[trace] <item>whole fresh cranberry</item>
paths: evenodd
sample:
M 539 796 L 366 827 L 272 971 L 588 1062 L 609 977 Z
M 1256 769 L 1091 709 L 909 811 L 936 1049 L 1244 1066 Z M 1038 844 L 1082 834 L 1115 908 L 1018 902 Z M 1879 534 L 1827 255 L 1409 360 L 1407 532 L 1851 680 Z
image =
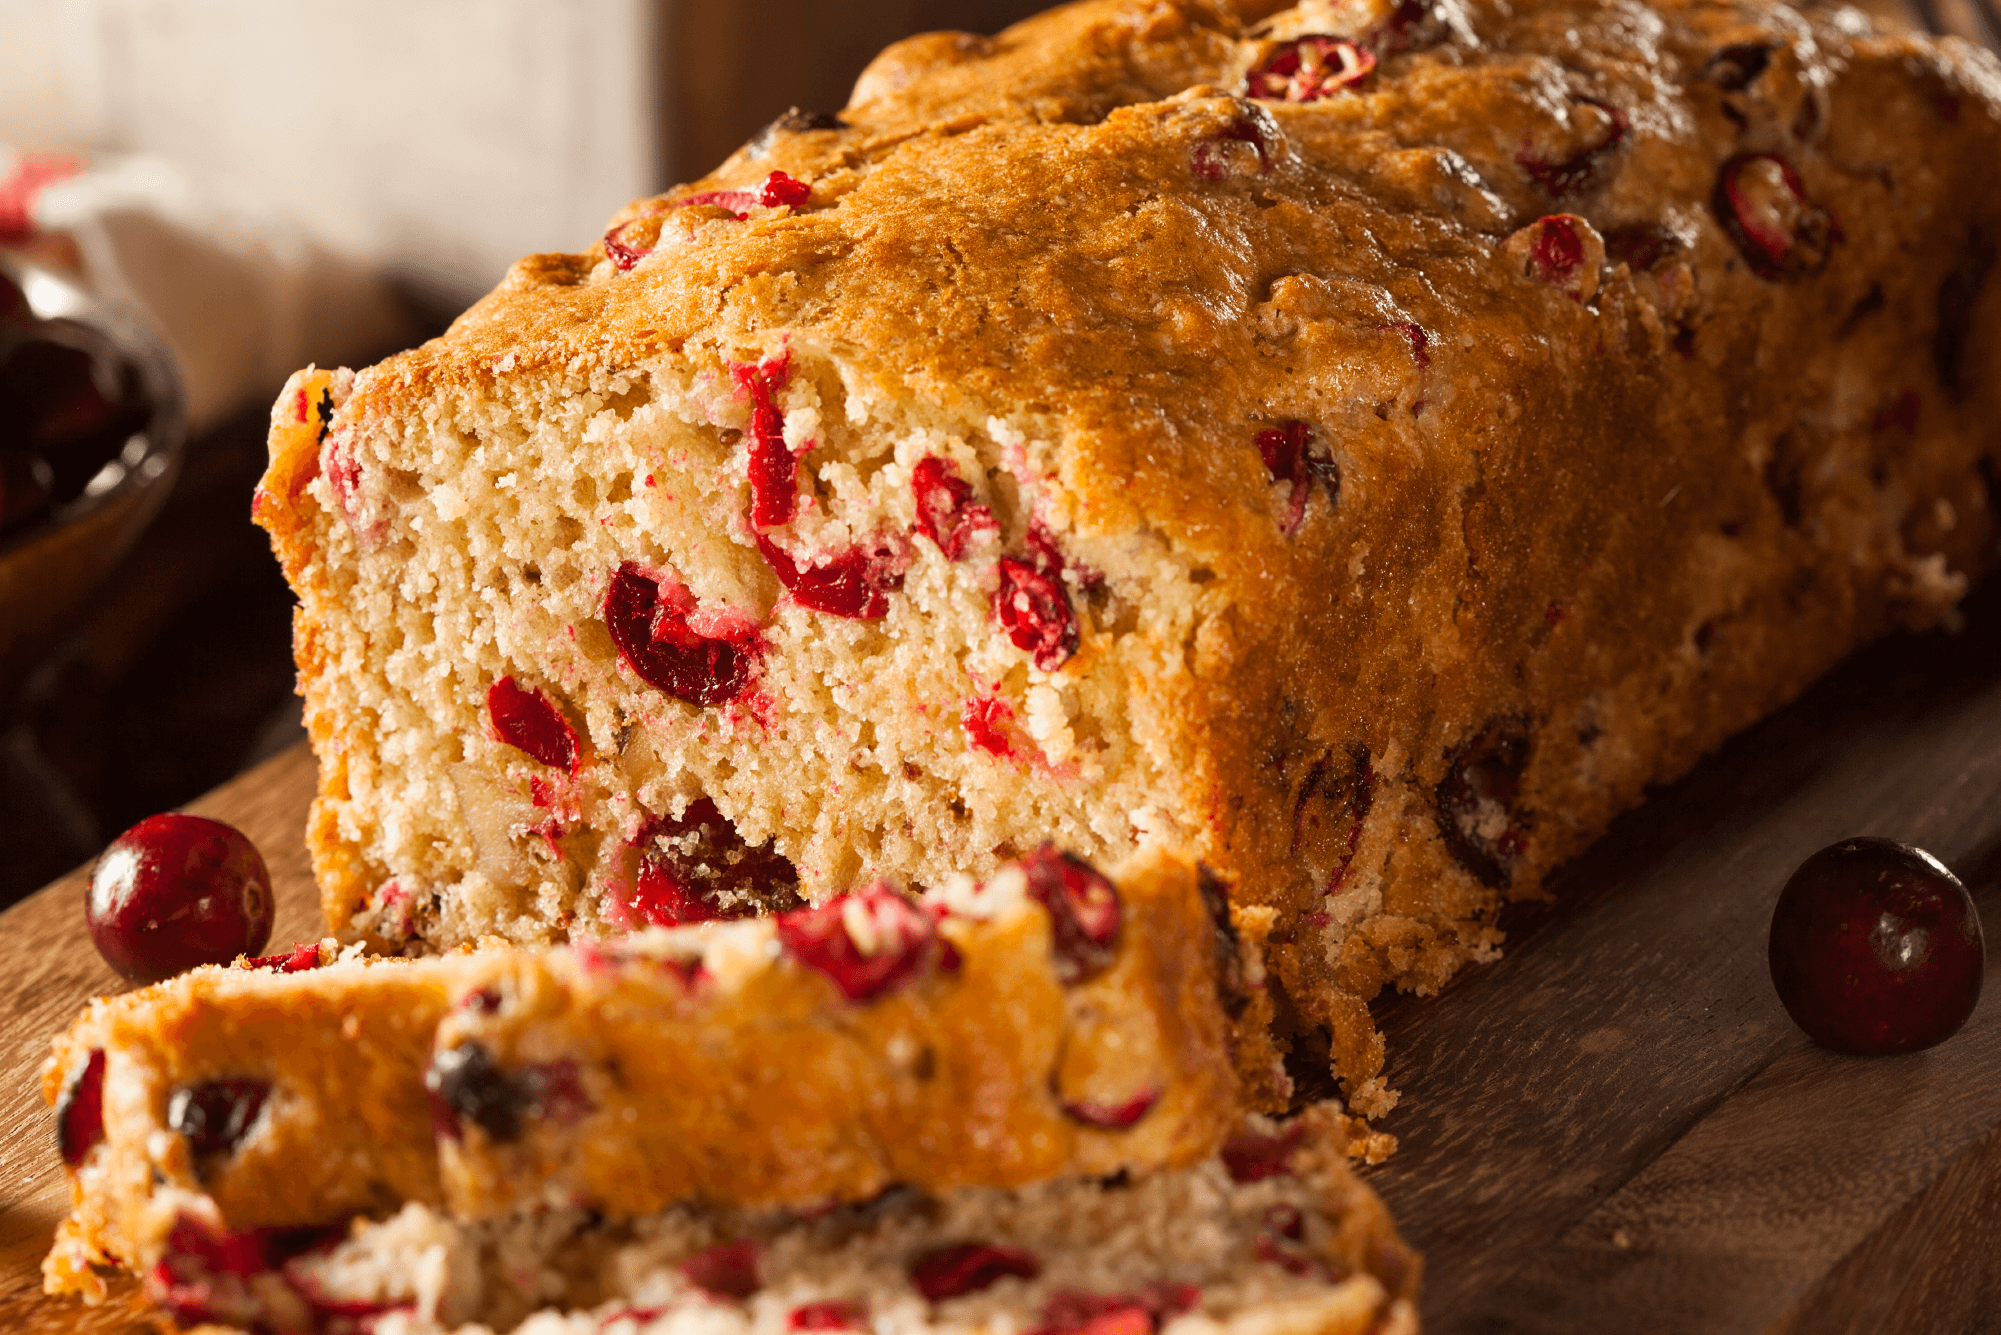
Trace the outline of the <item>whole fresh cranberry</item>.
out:
M 1920 848 L 1883 838 L 1853 838 L 1829 846 L 1803 862 L 1782 891 L 1770 924 L 1769 968 L 1780 999 L 1795 1022 L 1821 1046 L 1847 1053 L 1878 1056 L 1933 1047 L 1959 1030 L 1978 1003 L 1984 968 L 1984 942 L 1979 918 L 1967 890 L 1945 866 Z
M 111 968 L 133 982 L 154 982 L 202 964 L 226 964 L 241 954 L 254 955 L 267 944 L 272 930 L 274 904 L 268 871 L 257 849 L 243 834 L 225 823 L 182 813 L 166 813 L 145 819 L 115 839 L 98 859 L 86 892 L 86 918 L 93 943 Z

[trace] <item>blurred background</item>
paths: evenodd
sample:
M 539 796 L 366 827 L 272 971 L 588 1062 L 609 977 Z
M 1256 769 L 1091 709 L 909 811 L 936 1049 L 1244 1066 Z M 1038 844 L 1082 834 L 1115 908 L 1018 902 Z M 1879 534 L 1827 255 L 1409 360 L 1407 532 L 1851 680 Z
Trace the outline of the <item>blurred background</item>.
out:
M 524 253 L 587 246 L 619 204 L 699 176 L 787 108 L 838 110 L 861 67 L 885 44 L 915 32 L 946 28 L 991 33 L 1043 6 L 1032 0 L 352 0 L 0 0 L 0 432 L 0 848 L 0 905 L 81 863 L 138 818 L 174 807 L 302 738 L 290 656 L 290 598 L 248 509 L 263 462 L 265 414 L 288 372 L 307 362 L 359 365 L 438 332 Z

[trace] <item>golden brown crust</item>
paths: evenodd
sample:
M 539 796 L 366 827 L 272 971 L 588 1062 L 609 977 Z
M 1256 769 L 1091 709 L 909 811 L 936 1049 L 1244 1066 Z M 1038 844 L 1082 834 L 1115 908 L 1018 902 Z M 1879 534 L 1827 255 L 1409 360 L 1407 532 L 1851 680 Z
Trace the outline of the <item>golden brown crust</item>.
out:
M 1995 526 L 1987 485 L 2001 400 L 2001 284 L 1985 280 L 2001 224 L 2001 73 L 1984 53 L 1866 31 L 1848 10 L 1827 18 L 1748 2 L 1438 4 L 1357 90 L 1305 104 L 1237 98 L 1246 66 L 1279 39 L 1384 14 L 1365 5 L 1245 17 L 1204 6 L 1107 1 L 1068 7 L 988 41 L 917 38 L 872 65 L 838 129 L 775 130 L 694 189 L 747 186 L 781 170 L 813 187 L 806 205 L 744 221 L 674 212 L 658 256 L 622 273 L 592 252 L 526 259 L 446 336 L 378 367 L 341 411 L 352 422 L 413 415 L 431 392 L 572 363 L 633 367 L 677 355 L 749 358 L 794 339 L 839 351 L 846 374 L 867 391 L 1035 424 L 1056 446 L 1047 482 L 1074 534 L 1157 533 L 1204 573 L 1205 613 L 1183 677 L 1151 685 L 1185 721 L 1174 806 L 1200 819 L 1198 848 L 1248 903 L 1274 909 L 1274 968 L 1302 1017 L 1328 1028 L 1355 1106 L 1380 1111 L 1382 1051 L 1362 1003 L 1387 983 L 1428 990 L 1499 942 L 1493 919 L 1641 797 L 1877 634 L 1936 621 L 1991 559 Z M 1783 158 L 1833 238 L 1785 274 L 1765 275 L 1716 202 L 1722 174 L 1744 153 Z M 1511 233 L 1561 212 L 1609 255 L 1588 302 L 1525 273 Z M 1339 470 L 1338 495 L 1315 487 L 1294 533 L 1253 438 L 1285 420 L 1305 421 Z M 642 201 L 620 219 L 661 215 L 665 201 Z

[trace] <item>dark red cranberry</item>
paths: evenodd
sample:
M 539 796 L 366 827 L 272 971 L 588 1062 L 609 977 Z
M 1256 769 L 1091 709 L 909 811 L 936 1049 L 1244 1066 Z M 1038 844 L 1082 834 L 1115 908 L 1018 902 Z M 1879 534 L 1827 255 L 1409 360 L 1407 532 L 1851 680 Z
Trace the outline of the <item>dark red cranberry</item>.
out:
M 1303 1239 L 1305 1226 L 1303 1212 L 1294 1205 L 1280 1203 L 1267 1208 L 1264 1217 L 1264 1229 L 1275 1236 L 1297 1241 Z
M 1717 51 L 1703 67 L 1700 77 L 1727 92 L 1741 91 L 1756 79 L 1766 68 L 1769 62 L 1771 48 L 1764 44 L 1745 43 L 1726 46 Z
M 811 187 L 782 172 L 773 172 L 758 186 L 700 192 L 675 202 L 676 207 L 706 205 L 724 208 L 734 213 L 740 222 L 746 218 L 751 207 L 785 207 L 796 208 L 807 202 L 811 194 Z
M 885 544 L 851 548 L 804 567 L 762 534 L 755 535 L 758 548 L 795 603 L 812 611 L 859 620 L 876 620 L 888 613 L 889 594 L 901 588 L 904 575 L 897 568 L 896 553 Z
M 677 586 L 664 589 L 661 581 L 634 562 L 624 562 L 612 576 L 605 600 L 605 621 L 623 662 L 646 683 L 676 698 L 701 706 L 719 705 L 740 698 L 751 686 L 759 645 L 753 633 L 739 639 L 711 638 L 697 633 L 688 625 L 688 615 L 694 608 L 692 596 Z
M 959 561 L 977 536 L 998 531 L 998 523 L 989 507 L 973 500 L 972 484 L 957 476 L 950 464 L 936 456 L 927 456 L 914 467 L 912 481 L 917 529 L 932 541 L 949 560 Z
M 1679 251 L 1681 244 L 1680 238 L 1666 228 L 1650 224 L 1632 224 L 1613 228 L 1604 234 L 1607 257 L 1615 263 L 1626 263 L 1634 273 L 1648 272 Z
M 1877 412 L 1871 421 L 1871 433 L 1881 433 L 1887 430 L 1895 430 L 1905 433 L 1910 433 L 1916 430 L 1922 408 L 1922 398 L 1915 390 L 1908 390 Z
M 1831 215 L 1808 198 L 1802 181 L 1788 160 L 1775 154 L 1747 153 L 1732 156 L 1719 171 L 1711 206 L 1725 231 L 1756 275 L 1774 282 L 1816 273 L 1825 265 L 1839 231 Z
M 1481 732 L 1447 753 L 1448 771 L 1436 790 L 1440 830 L 1450 853 L 1466 870 L 1490 888 L 1503 889 L 1511 882 L 1514 862 L 1526 844 L 1529 816 L 1519 809 L 1520 787 L 1530 759 L 1531 745 L 1526 723 L 1517 717 L 1493 720 Z
M 332 1303 L 319 1300 L 311 1285 L 296 1281 L 286 1263 L 309 1253 L 329 1249 L 346 1235 L 345 1227 L 231 1230 L 213 1228 L 183 1213 L 172 1224 L 162 1256 L 146 1277 L 147 1295 L 183 1328 L 212 1323 L 239 1329 L 325 1332 L 330 1335 L 356 1328 L 351 1318 L 378 1314 L 386 1308 L 374 1304 Z M 276 1290 L 261 1282 L 268 1275 L 283 1282 Z M 302 1327 L 297 1323 L 302 1315 L 309 1323 Z
M 775 402 L 775 393 L 782 388 L 788 373 L 788 361 L 782 358 L 758 365 L 732 364 L 731 375 L 752 400 L 748 457 L 748 477 L 751 489 L 750 522 L 758 530 L 790 523 L 796 514 L 798 493 L 797 458 L 784 440 L 784 419 Z
M 1769 937 L 1769 967 L 1781 1000 L 1796 1023 L 1823 1048 L 1861 1055 L 1882 1055 L 1928 1049 L 1956 1033 L 1972 1013 L 1980 995 L 1984 969 L 1984 941 L 1978 912 L 1961 882 L 1931 855 L 1916 847 L 1883 838 L 1854 838 L 1831 845 L 1810 857 L 1788 881 L 1774 910 Z
M 73 1170 L 80 1166 L 88 1151 L 104 1137 L 102 1093 L 106 1058 L 104 1049 L 91 1049 L 85 1062 L 68 1075 L 59 1095 L 55 1111 L 58 1148 L 64 1166 Z
M 1212 957 L 1220 1002 L 1226 1015 L 1233 1019 L 1241 1018 L 1253 999 L 1252 988 L 1244 968 L 1241 939 L 1231 916 L 1227 888 L 1212 870 L 1198 864 L 1197 881 L 1198 891 L 1212 924 Z
M 1374 53 L 1345 38 L 1317 34 L 1303 36 L 1280 44 L 1263 62 L 1246 74 L 1245 94 L 1254 98 L 1302 103 L 1314 101 L 1357 86 L 1377 67 Z
M 1074 1119 L 1089 1125 L 1105 1129 L 1125 1129 L 1137 1123 L 1157 1104 L 1164 1091 L 1158 1086 L 1143 1091 L 1123 1103 L 1112 1104 L 1081 1101 L 1063 1104 L 1064 1112 Z
M 292 973 L 312 970 L 321 966 L 320 948 L 318 942 L 300 942 L 285 953 L 268 956 L 247 958 L 241 967 L 270 969 L 281 973 Z
M 802 1304 L 792 1309 L 787 1315 L 787 1329 L 797 1331 L 850 1330 L 866 1330 L 870 1328 L 868 1306 L 860 1301 L 831 1300 Z
M 1330 459 L 1319 458 L 1311 452 L 1312 430 L 1306 422 L 1288 418 L 1277 426 L 1257 433 L 1255 444 L 1273 481 L 1289 484 L 1287 516 L 1281 530 L 1288 535 L 1297 530 L 1303 518 L 1312 482 L 1319 479 L 1332 502 L 1338 495 L 1340 476 L 1338 466 Z
M 653 817 L 631 843 L 639 858 L 631 895 L 623 903 L 635 926 L 647 924 L 669 926 L 755 915 L 761 901 L 794 899 L 798 882 L 797 869 L 768 843 L 750 846 L 710 799 L 702 798 L 688 804 L 679 818 Z M 732 892 L 727 903 L 719 892 Z
M 1244 1184 L 1292 1174 L 1291 1157 L 1303 1137 L 1304 1128 L 1295 1122 L 1274 1135 L 1242 1129 L 1226 1142 L 1219 1154 L 1232 1181 Z
M 1116 957 L 1122 922 L 1122 905 L 1116 889 L 1104 875 L 1085 862 L 1046 843 L 1019 864 L 1026 877 L 1028 894 L 1047 910 L 1051 924 L 1052 948 L 1059 979 L 1067 985 L 1083 981 L 1109 967 Z
M 758 1268 L 761 1249 L 755 1240 L 743 1239 L 735 1242 L 714 1245 L 682 1262 L 680 1269 L 689 1282 L 713 1296 L 742 1301 L 756 1293 L 761 1286 Z
M 1604 246 L 1586 220 L 1570 213 L 1544 216 L 1512 236 L 1506 244 L 1507 253 L 1518 258 L 1529 277 L 1565 291 L 1575 301 L 1586 301 L 1597 291 L 1599 271 L 1605 256 Z
M 254 1127 L 271 1089 L 270 1082 L 251 1078 L 208 1081 L 174 1090 L 167 1107 L 167 1126 L 186 1139 L 197 1161 L 231 1154 Z
M 1005 700 L 991 696 L 968 698 L 962 706 L 961 721 L 971 748 L 1003 758 L 1014 755 L 1014 747 L 1009 735 L 1009 727 L 1014 717 L 1013 710 Z
M 1212 136 L 1197 143 L 1191 151 L 1191 168 L 1205 180 L 1219 181 L 1234 175 L 1248 176 L 1270 172 L 1276 158 L 1279 132 L 1269 113 L 1251 104 L 1244 104 L 1248 114 L 1233 118 Z M 1254 174 L 1246 154 L 1232 145 L 1246 145 L 1256 152 L 1257 164 Z
M 118 837 L 99 858 L 86 893 L 86 919 L 94 946 L 113 969 L 134 982 L 154 982 L 202 964 L 225 964 L 240 954 L 253 955 L 269 941 L 274 911 L 270 880 L 263 860 L 246 836 L 224 823 L 180 812 L 148 817 Z
M 1033 1279 L 1039 1276 L 1042 1268 L 1038 1258 L 1024 1249 L 973 1242 L 968 1242 L 924 1253 L 910 1264 L 909 1273 L 913 1285 L 929 1301 L 936 1302 L 982 1290 L 1007 1277 Z
M 621 273 L 629 271 L 656 248 L 662 225 L 661 213 L 656 210 L 611 228 L 601 239 L 607 256 Z
M 1524 150 L 1515 158 L 1518 164 L 1552 199 L 1589 192 L 1601 184 L 1613 151 L 1627 135 L 1631 124 L 1624 111 L 1609 103 L 1592 97 L 1572 96 L 1572 105 L 1594 109 L 1600 122 L 1591 143 L 1561 159 L 1553 159 L 1531 150 Z
M 489 690 L 487 698 L 488 713 L 497 740 L 521 750 L 540 763 L 575 774 L 580 766 L 581 751 L 575 730 L 561 710 L 540 691 L 521 686 L 511 674 L 498 679 Z
M 1069 596 L 1061 581 L 1014 557 L 1002 557 L 999 563 L 999 583 L 994 598 L 994 614 L 1015 647 L 1030 652 L 1037 667 L 1045 671 L 1055 671 L 1075 653 L 1080 639 L 1079 626 Z
M 1405 338 L 1409 345 L 1416 368 L 1420 373 L 1428 370 L 1430 363 L 1428 332 L 1415 322 L 1398 322 L 1377 326 L 1378 329 L 1397 332 Z
M 520 1135 L 528 1102 L 526 1091 L 495 1063 L 487 1048 L 475 1041 L 466 1041 L 436 1053 L 425 1075 L 425 1086 L 437 1106 L 450 1116 L 433 1121 L 441 1129 L 449 1128 L 449 1138 L 458 1139 L 458 1121 L 470 1121 L 496 1142 L 510 1142 Z
M 801 964 L 827 974 L 850 1002 L 867 1002 L 899 988 L 916 979 L 938 954 L 936 924 L 932 915 L 880 881 L 824 904 L 779 915 L 776 920 L 777 935 L 786 952 Z M 850 927 L 860 927 L 862 939 L 858 939 Z

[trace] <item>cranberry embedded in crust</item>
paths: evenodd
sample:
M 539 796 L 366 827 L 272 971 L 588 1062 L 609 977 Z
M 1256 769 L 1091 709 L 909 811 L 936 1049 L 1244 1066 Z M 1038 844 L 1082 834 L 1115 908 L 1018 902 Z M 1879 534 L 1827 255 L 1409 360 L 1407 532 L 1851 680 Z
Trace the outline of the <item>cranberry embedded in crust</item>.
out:
M 876 620 L 886 615 L 889 607 L 888 595 L 902 587 L 904 575 L 896 569 L 896 553 L 885 543 L 847 549 L 815 564 L 802 566 L 763 534 L 755 534 L 756 546 L 796 604 L 813 611 L 857 620 Z
M 930 913 L 879 881 L 815 907 L 777 915 L 777 935 L 785 951 L 803 965 L 828 975 L 849 1001 L 866 1003 L 912 982 L 938 956 L 936 922 Z
M 1157 1086 L 1144 1091 L 1122 1104 L 1106 1104 L 1084 1101 L 1063 1104 L 1063 1111 L 1071 1118 L 1094 1127 L 1113 1130 L 1129 1128 L 1146 1116 L 1160 1100 L 1164 1091 Z
M 754 1295 L 761 1286 L 758 1268 L 760 1247 L 752 1238 L 714 1245 L 684 1261 L 679 1268 L 688 1281 L 712 1296 L 742 1301 Z
M 500 1069 L 482 1043 L 467 1041 L 437 1053 L 425 1075 L 425 1086 L 434 1101 L 434 1127 L 451 1139 L 459 1139 L 458 1120 L 470 1121 L 497 1142 L 508 1142 L 520 1136 L 527 1099 L 514 1080 Z
M 680 598 L 671 597 L 656 578 L 634 562 L 623 562 L 613 576 L 607 590 L 604 609 L 606 624 L 623 662 L 642 680 L 671 696 L 699 706 L 714 706 L 740 698 L 751 686 L 758 645 L 754 638 L 739 640 L 704 637 L 688 626 L 688 613 L 694 610 L 692 597 L 679 589 Z
M 245 968 L 265 968 L 284 973 L 302 972 L 321 967 L 321 956 L 319 942 L 300 942 L 285 953 L 259 957 L 246 957 L 239 966 Z
M 1220 1152 L 1220 1157 L 1232 1181 L 1241 1184 L 1260 1181 L 1273 1177 L 1292 1174 L 1291 1157 L 1303 1137 L 1304 1128 L 1296 1123 L 1273 1135 L 1249 1130 L 1239 1131 L 1227 1141 Z
M 1563 290 L 1573 301 L 1584 302 L 1595 296 L 1606 251 L 1602 238 L 1586 220 L 1573 214 L 1547 215 L 1512 234 L 1503 245 L 1503 251 L 1528 277 Z
M 959 561 L 979 535 L 998 531 L 998 523 L 989 507 L 973 500 L 972 484 L 957 476 L 948 462 L 929 454 L 913 468 L 912 487 L 916 508 L 916 528 L 937 545 L 948 560 Z
M 1526 174 L 1553 199 L 1587 193 L 1602 185 L 1613 150 L 1623 141 L 1630 129 L 1629 119 L 1623 109 L 1596 98 L 1572 95 L 1571 102 L 1574 107 L 1587 109 L 1598 122 L 1591 143 L 1565 157 L 1554 160 L 1527 149 L 1517 154 L 1516 161 Z
M 197 1161 L 231 1154 L 255 1125 L 270 1092 L 270 1082 L 256 1079 L 230 1079 L 204 1082 L 176 1090 L 170 1098 L 167 1111 L 167 1127 L 186 1139 Z
M 1520 788 L 1531 755 L 1531 740 L 1525 720 L 1511 717 L 1490 721 L 1478 734 L 1447 753 L 1448 771 L 1436 790 L 1440 831 L 1452 856 L 1479 881 L 1493 889 L 1505 889 L 1511 882 L 1514 862 L 1525 846 L 1530 817 L 1518 808 Z
M 1197 1284 L 1156 1281 L 1146 1284 L 1136 1293 L 1108 1295 L 1072 1290 L 1058 1290 L 1044 1302 L 1041 1325 L 1032 1335 L 1148 1335 L 1172 1318 L 1194 1310 L 1201 1301 L 1201 1288 Z
M 864 1302 L 829 1300 L 802 1304 L 792 1309 L 787 1316 L 787 1329 L 795 1331 L 868 1330 L 870 1326 L 868 1307 Z
M 1280 131 L 1268 111 L 1249 103 L 1243 103 L 1246 114 L 1233 118 L 1212 136 L 1196 144 L 1191 151 L 1191 167 L 1203 180 L 1218 181 L 1231 177 L 1261 175 L 1270 171 L 1276 160 Z M 1252 166 L 1247 153 L 1239 145 L 1247 147 L 1256 154 L 1256 166 Z
M 1712 199 L 1713 212 L 1755 275 L 1772 282 L 1814 274 L 1823 267 L 1840 232 L 1831 215 L 1808 198 L 1802 180 L 1788 161 L 1776 154 L 1755 153 L 1734 155 L 1720 169 Z
M 648 924 L 667 926 L 750 916 L 757 912 L 757 902 L 735 894 L 727 904 L 718 892 L 751 892 L 760 900 L 791 900 L 796 894 L 798 870 L 768 843 L 751 847 L 709 798 L 690 802 L 679 818 L 655 817 L 646 824 L 630 845 L 639 857 L 631 893 L 621 904 L 633 926 Z
M 1281 43 L 1268 57 L 1245 76 L 1245 94 L 1253 98 L 1301 103 L 1314 101 L 1357 86 L 1376 68 L 1376 55 L 1348 39 L 1314 33 Z
M 1116 889 L 1104 875 L 1085 862 L 1046 843 L 1019 864 L 1027 880 L 1028 894 L 1047 910 L 1051 925 L 1051 944 L 1059 979 L 1067 985 L 1081 982 L 1103 971 L 1115 960 L 1122 923 L 1122 905 Z
M 538 690 L 521 686 L 511 674 L 498 679 L 489 690 L 487 700 L 489 719 L 497 740 L 521 750 L 540 763 L 575 774 L 580 764 L 581 752 L 576 732 L 560 709 Z
M 1318 457 L 1311 451 L 1312 431 L 1308 423 L 1288 418 L 1277 426 L 1256 433 L 1254 442 L 1272 480 L 1289 485 L 1287 516 L 1282 525 L 1282 532 L 1289 535 L 1297 530 L 1303 518 L 1312 482 L 1318 479 L 1326 490 L 1330 503 L 1339 497 L 1340 470 L 1332 459 Z
M 57 1140 L 60 1157 L 67 1168 L 73 1170 L 79 1167 L 89 1150 L 104 1137 L 102 1094 L 106 1056 L 103 1049 L 92 1049 L 84 1063 L 70 1074 L 62 1087 L 55 1111 Z
M 260 854 L 247 838 L 227 824 L 183 813 L 170 813 L 146 818 L 113 841 L 99 858 L 86 892 L 86 919 L 94 946 L 113 969 L 134 982 L 154 982 L 202 964 L 227 964 L 241 954 L 254 954 L 268 943 L 274 912 L 269 876 Z
M 936 1302 L 982 1290 L 1008 1276 L 1031 1280 L 1039 1276 L 1042 1268 L 1038 1258 L 1024 1249 L 973 1242 L 968 1242 L 928 1252 L 915 1259 L 908 1268 L 911 1282 L 928 1301 Z
M 1961 1029 L 1978 1002 L 1984 974 L 1984 941 L 1978 912 L 1961 882 L 1930 854 L 1912 846 L 1881 838 L 1855 838 L 1835 844 L 1811 856 L 1788 881 L 1775 907 L 1770 928 L 1768 960 L 1773 982 L 1789 1015 L 1818 1045 L 1858 1056 L 1920 1051 L 1943 1041 Z

